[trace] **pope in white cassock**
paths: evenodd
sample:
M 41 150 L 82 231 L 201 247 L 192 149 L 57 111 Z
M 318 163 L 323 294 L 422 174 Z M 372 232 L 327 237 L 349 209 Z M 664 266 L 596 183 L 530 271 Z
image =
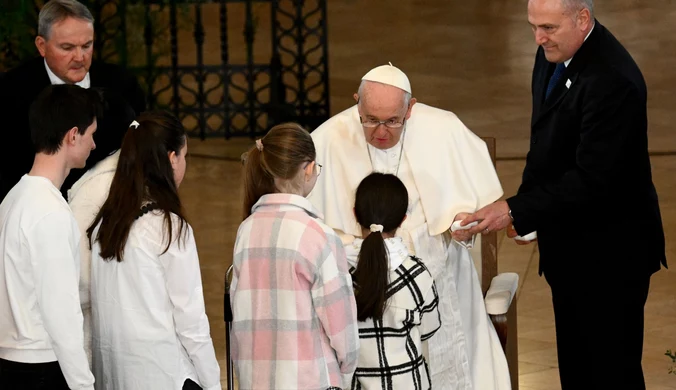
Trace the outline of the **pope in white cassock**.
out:
M 375 68 L 364 76 L 355 97 L 357 104 L 334 116 L 312 132 L 317 151 L 316 161 L 324 166 L 309 200 L 323 213 L 326 223 L 337 231 L 347 243 L 362 233 L 353 213 L 355 191 L 361 180 L 373 171 L 396 174 L 406 186 L 410 197 L 407 217 L 397 235 L 402 237 L 412 254 L 422 259 L 434 277 L 438 288 L 442 327 L 427 343 L 433 389 L 472 390 L 510 389 L 508 366 L 496 332 L 486 312 L 480 283 L 465 240 L 472 240 L 466 231 L 454 232 L 452 238 L 449 230 L 453 222 L 499 199 L 503 193 L 485 143 L 468 129 L 453 113 L 419 103 L 412 97 L 409 80 L 403 72 L 390 64 Z

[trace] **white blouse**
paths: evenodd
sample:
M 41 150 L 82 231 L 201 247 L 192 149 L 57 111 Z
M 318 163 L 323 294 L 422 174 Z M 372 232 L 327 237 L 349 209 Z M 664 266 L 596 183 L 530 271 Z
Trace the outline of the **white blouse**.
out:
M 96 389 L 114 390 L 153 389 L 180 390 L 188 377 L 206 389 L 220 389 L 220 370 L 215 354 L 205 309 L 198 255 L 192 229 L 188 225 L 185 240 L 173 240 L 167 251 L 164 236 L 164 217 L 159 211 L 151 211 L 136 220 L 132 226 L 124 251 L 124 259 L 121 263 L 114 259 L 105 262 L 100 255 L 100 246 L 97 241 L 92 248 L 91 279 L 93 364 Z M 172 226 L 179 227 L 178 219 L 174 214 Z M 94 233 L 94 238 L 98 232 L 99 224 Z

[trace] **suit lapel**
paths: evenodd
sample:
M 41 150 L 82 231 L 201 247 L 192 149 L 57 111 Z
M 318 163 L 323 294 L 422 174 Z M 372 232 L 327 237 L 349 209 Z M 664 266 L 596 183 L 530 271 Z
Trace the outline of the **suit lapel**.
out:
M 567 81 L 570 80 L 570 86 L 574 83 L 577 78 L 577 74 L 571 74 L 571 70 L 569 66 L 563 73 L 560 80 L 551 92 L 550 96 L 542 102 L 540 110 L 534 120 L 534 124 L 535 124 L 561 101 L 568 92 L 569 89 L 567 85 Z M 544 94 L 542 96 L 544 99 Z
M 555 64 L 549 63 L 544 57 L 544 53 L 537 52 L 542 55 L 541 67 L 535 69 L 541 74 L 537 74 L 533 77 L 540 77 L 537 86 L 540 88 L 538 92 L 535 88 L 533 93 L 539 93 L 534 98 L 534 110 L 531 124 L 533 128 L 544 117 L 563 100 L 569 90 L 569 85 L 574 85 L 580 72 L 590 60 L 601 36 L 605 30 L 603 26 L 595 20 L 595 25 L 593 30 L 589 37 L 577 52 L 563 73 L 559 82 L 552 91 L 548 99 L 544 101 L 544 91 L 548 82 L 548 77 L 553 71 Z
M 44 65 L 44 63 L 39 73 L 40 75 L 38 79 L 38 85 L 42 85 L 44 89 L 45 88 L 50 85 L 51 85 L 51 81 Z
M 533 84 L 533 106 L 532 125 L 535 125 L 535 119 L 539 117 L 542 109 L 543 101 L 549 76 L 553 73 L 554 65 L 548 62 L 545 58 L 541 48 L 539 48 L 537 56 L 536 65 L 534 69 Z
M 101 85 L 100 80 L 101 76 L 98 71 L 99 66 L 98 68 L 97 62 L 93 60 L 90 67 L 89 71 L 90 83 L 90 87 L 95 88 L 93 87 L 97 87 Z
M 27 86 L 34 89 L 34 91 L 27 95 L 31 96 L 31 100 L 41 91 L 48 86 L 51 85 L 51 81 L 47 72 L 45 63 L 43 57 L 38 57 L 32 60 L 30 73 L 36 75 L 30 82 Z

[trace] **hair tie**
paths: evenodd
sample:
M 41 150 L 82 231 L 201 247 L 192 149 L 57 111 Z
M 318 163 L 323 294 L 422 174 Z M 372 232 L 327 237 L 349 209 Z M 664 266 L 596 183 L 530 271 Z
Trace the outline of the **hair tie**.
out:
M 258 139 L 254 142 L 256 142 L 256 148 L 260 151 L 262 152 L 263 150 L 263 144 L 261 139 Z
M 135 120 L 133 121 L 132 122 L 129 127 L 134 127 L 132 128 L 137 129 L 140 124 Z
M 371 224 L 370 227 L 370 231 L 373 232 L 383 232 L 383 226 L 379 224 Z

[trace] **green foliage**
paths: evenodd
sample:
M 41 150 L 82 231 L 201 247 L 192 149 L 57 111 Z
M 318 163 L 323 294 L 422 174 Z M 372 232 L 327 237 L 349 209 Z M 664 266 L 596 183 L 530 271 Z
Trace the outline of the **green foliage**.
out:
M 18 65 L 22 62 L 37 55 L 37 50 L 34 43 L 37 24 L 37 13 L 35 5 L 32 0 L 2 0 L 0 3 L 0 35 L 0 71 L 6 71 Z

